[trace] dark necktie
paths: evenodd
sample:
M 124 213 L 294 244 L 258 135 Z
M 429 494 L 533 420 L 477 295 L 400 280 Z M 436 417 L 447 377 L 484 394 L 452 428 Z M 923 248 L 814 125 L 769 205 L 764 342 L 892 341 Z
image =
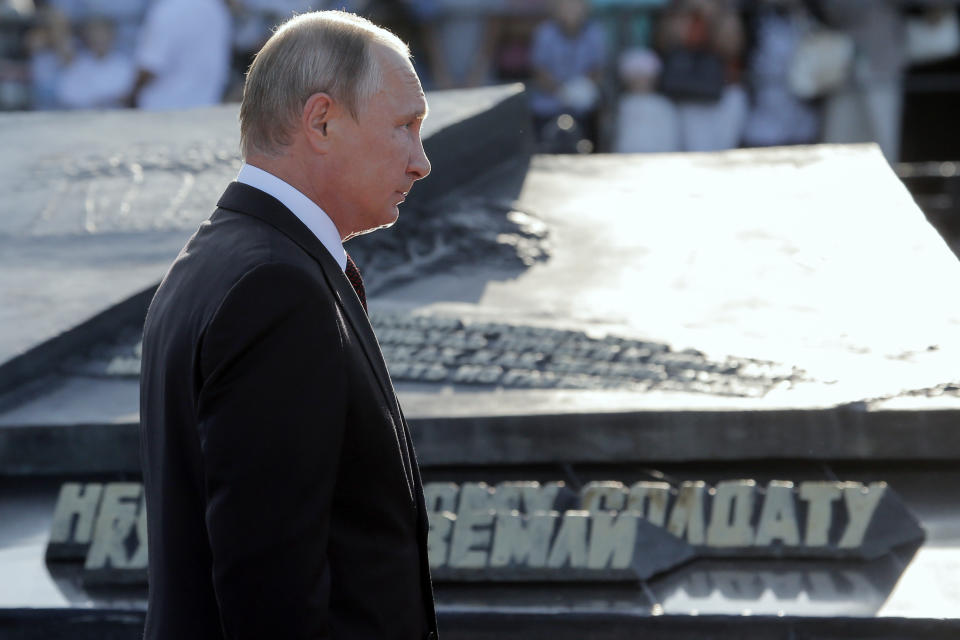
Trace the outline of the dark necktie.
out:
M 345 274 L 352 285 L 366 313 L 367 311 L 367 305 L 365 295 L 365 290 L 362 277 L 359 270 L 351 257 L 347 253 L 346 262 Z

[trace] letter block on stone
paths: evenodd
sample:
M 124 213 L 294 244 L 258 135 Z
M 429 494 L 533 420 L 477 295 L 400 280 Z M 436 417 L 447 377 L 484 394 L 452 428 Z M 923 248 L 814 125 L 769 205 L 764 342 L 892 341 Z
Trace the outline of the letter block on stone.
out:
M 494 508 L 494 489 L 482 482 L 478 483 L 468 482 L 462 484 L 459 494 L 459 498 L 457 510 L 458 517 L 470 512 L 482 511 L 486 511 Z
M 591 526 L 590 541 L 587 562 L 587 568 L 595 570 L 610 569 L 625 569 L 629 567 L 633 559 L 636 542 L 639 514 L 628 512 L 615 513 L 607 512 L 591 513 Z
M 429 524 L 428 539 L 428 561 L 432 570 L 446 566 L 449 552 L 450 538 L 456 522 L 456 515 L 448 511 L 428 511 L 427 515 Z
M 91 545 L 84 566 L 84 583 L 89 584 L 121 584 L 145 582 L 147 562 L 146 517 L 142 495 L 142 485 L 138 483 L 110 483 L 104 489 Z
M 625 509 L 627 503 L 628 491 L 623 483 L 614 481 L 593 481 L 586 484 L 581 491 L 581 509 L 593 513 L 604 511 L 621 511 Z
M 898 546 L 923 541 L 924 533 L 918 522 L 885 483 L 807 481 L 796 488 L 791 482 L 778 480 L 770 481 L 764 491 L 758 490 L 753 480 L 720 481 L 705 502 L 711 516 L 704 543 L 697 543 L 697 553 L 702 556 L 741 556 L 847 558 L 874 559 Z M 696 495 L 689 487 L 684 501 L 682 488 L 668 519 L 668 530 L 677 535 L 686 534 L 690 542 L 690 513 L 687 505 Z
M 550 550 L 547 560 L 547 566 L 555 569 L 563 567 L 574 569 L 586 568 L 587 562 L 588 529 L 590 513 L 586 511 L 567 511 L 564 515 Z
M 752 545 L 754 540 L 754 532 L 751 524 L 756 490 L 756 483 L 752 480 L 721 481 L 716 486 L 713 498 L 706 543 L 710 547 L 746 547 Z
M 802 482 L 800 489 L 800 498 L 807 503 L 807 514 L 804 543 L 805 547 L 826 547 L 829 543 L 829 534 L 833 519 L 833 503 L 841 498 L 842 492 L 838 482 Z
M 460 509 L 452 532 L 448 562 L 449 566 L 456 569 L 479 569 L 487 566 L 489 553 L 493 532 L 492 527 L 497 512 L 492 509 L 483 511 Z
M 437 581 L 617 581 L 635 582 L 682 564 L 694 556 L 694 548 L 633 512 L 606 512 L 569 511 L 563 514 L 541 511 L 528 515 L 515 511 L 508 513 L 491 509 L 485 512 L 472 512 L 455 518 L 452 514 L 430 514 L 431 529 L 430 552 L 433 577 Z M 449 556 L 445 562 L 443 555 L 449 548 Z M 493 522 L 491 540 L 489 522 Z
M 436 580 L 501 581 L 594 581 L 643 580 L 695 557 L 821 557 L 874 558 L 904 543 L 923 540 L 923 531 L 885 483 L 827 482 L 817 481 L 800 483 L 771 479 L 763 489 L 752 479 L 720 481 L 713 489 L 701 481 L 684 481 L 675 490 L 666 482 L 637 482 L 629 487 L 618 481 L 591 481 L 576 494 L 560 483 L 541 484 L 531 481 L 504 481 L 492 487 L 484 483 L 435 483 L 425 487 L 430 521 L 430 560 Z M 727 585 L 735 592 L 750 591 L 750 584 Z M 455 504 L 457 516 L 449 511 Z
M 539 512 L 548 512 L 561 509 L 561 505 L 558 504 L 558 500 L 564 492 L 569 492 L 563 482 L 549 482 L 542 485 L 538 482 L 520 483 L 522 486 L 524 513 L 531 514 Z
M 80 560 L 86 557 L 93 535 L 93 531 L 103 491 L 103 485 L 99 483 L 90 483 L 84 484 L 71 482 L 62 484 L 55 509 L 46 554 L 47 560 Z
M 518 482 L 508 481 L 497 483 L 495 488 L 492 502 L 494 509 L 499 513 L 528 512 L 525 506 L 525 496 L 537 491 L 540 487 L 539 482 L 529 481 Z M 552 503 L 547 509 L 540 510 L 548 510 L 552 507 Z
M 792 547 L 800 544 L 799 528 L 796 515 L 793 487 L 793 483 L 784 481 L 771 481 L 767 487 L 754 542 L 755 546 L 769 546 L 776 541 L 783 545 Z
M 701 481 L 685 481 L 681 485 L 676 499 L 671 510 L 667 527 L 670 533 L 692 545 L 703 545 L 705 541 L 705 514 L 704 495 L 706 491 L 706 484 Z
M 526 516 L 514 512 L 497 514 L 493 544 L 490 556 L 490 566 L 495 568 L 514 567 L 540 568 L 545 566 L 552 536 L 559 516 L 556 512 L 538 513 Z
M 670 485 L 665 482 L 650 482 L 640 481 L 631 486 L 627 504 L 627 510 L 640 513 L 648 521 L 652 524 L 663 527 L 666 523 L 666 515 L 671 493 Z
M 439 482 L 425 483 L 423 489 L 425 505 L 428 513 L 445 511 L 456 512 L 460 488 L 457 484 L 450 482 L 445 483 Z
M 886 483 L 877 482 L 867 485 L 856 483 L 843 483 L 844 502 L 848 514 L 847 523 L 837 544 L 841 552 L 870 560 L 881 556 L 898 546 L 909 544 L 918 544 L 924 540 L 925 534 L 919 523 L 896 494 Z

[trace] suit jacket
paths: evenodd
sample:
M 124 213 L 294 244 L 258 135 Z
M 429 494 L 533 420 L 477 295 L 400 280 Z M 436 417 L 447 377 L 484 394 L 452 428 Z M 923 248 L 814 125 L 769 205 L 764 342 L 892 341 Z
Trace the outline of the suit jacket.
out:
M 188 242 L 164 278 L 150 306 L 144 328 L 141 383 L 141 454 L 148 520 L 149 594 L 146 639 L 279 638 L 415 639 L 436 637 L 436 624 L 426 547 L 428 526 L 414 450 L 374 333 L 349 281 L 318 239 L 278 200 L 248 185 L 231 183 L 215 211 Z

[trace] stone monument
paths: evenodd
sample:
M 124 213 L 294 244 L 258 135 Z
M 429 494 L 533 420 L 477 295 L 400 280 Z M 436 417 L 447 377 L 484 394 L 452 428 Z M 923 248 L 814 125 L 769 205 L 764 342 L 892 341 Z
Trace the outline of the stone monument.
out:
M 958 379 L 960 304 L 944 292 L 960 280 L 960 267 L 874 147 L 818 147 L 654 156 L 531 156 L 528 115 L 520 86 L 431 94 L 425 145 L 436 169 L 404 206 L 396 229 L 350 241 L 349 250 L 364 269 L 373 321 L 417 444 L 431 516 L 430 548 L 442 633 L 448 638 L 507 633 L 528 637 L 574 638 L 596 629 L 613 639 L 647 633 L 680 637 L 772 637 L 843 631 L 853 638 L 930 631 L 955 635 L 960 537 L 957 533 Z M 0 142 L 17 152 L 2 160 L 9 196 L 0 206 L 0 563 L 0 630 L 27 625 L 51 635 L 69 627 L 74 637 L 134 637 L 142 620 L 147 552 L 137 449 L 139 329 L 147 303 L 163 271 L 237 169 L 235 107 L 225 106 L 189 114 L 101 113 L 7 115 L 0 117 Z

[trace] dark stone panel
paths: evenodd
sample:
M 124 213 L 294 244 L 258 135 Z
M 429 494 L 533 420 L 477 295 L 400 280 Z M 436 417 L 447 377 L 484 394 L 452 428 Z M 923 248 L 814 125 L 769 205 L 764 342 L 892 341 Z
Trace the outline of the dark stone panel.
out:
M 880 619 L 710 616 L 640 616 L 625 614 L 526 614 L 497 612 L 471 613 L 440 610 L 439 618 L 440 637 L 444 640 L 490 640 L 494 638 L 513 637 L 528 640 L 634 640 L 638 638 L 668 638 L 676 640 L 886 640 L 901 638 L 936 640 L 953 640 L 960 635 L 960 620 L 885 618 Z M 0 609 L 0 636 L 7 640 L 134 640 L 142 637 L 144 612 L 112 609 L 72 610 Z
M 842 407 L 804 410 L 664 410 L 423 418 L 408 417 L 420 462 L 424 467 L 574 463 L 599 463 L 725 461 L 780 459 L 811 460 L 904 460 L 944 461 L 960 459 L 960 410 L 891 410 L 865 411 Z M 0 475 L 102 473 L 139 473 L 137 424 L 127 423 L 48 426 L 0 426 Z
M 677 410 L 514 416 L 479 416 L 459 418 L 410 419 L 420 461 L 425 465 L 531 464 L 557 462 L 616 462 L 721 460 L 804 459 L 950 460 L 960 455 L 960 433 L 956 428 L 959 413 L 953 410 L 905 411 L 866 411 L 843 407 L 805 410 Z
M 98 425 L 74 425 L 19 428 L 0 428 L 0 475 L 39 475 L 121 473 L 140 474 L 138 424 L 102 424 Z
M 51 373 L 57 369 L 65 359 L 98 343 L 111 340 L 120 332 L 132 326 L 142 326 L 150 302 L 156 289 L 155 284 L 135 295 L 109 307 L 61 334 L 37 345 L 17 356 L 0 364 L 0 394 L 7 392 L 26 382 Z

